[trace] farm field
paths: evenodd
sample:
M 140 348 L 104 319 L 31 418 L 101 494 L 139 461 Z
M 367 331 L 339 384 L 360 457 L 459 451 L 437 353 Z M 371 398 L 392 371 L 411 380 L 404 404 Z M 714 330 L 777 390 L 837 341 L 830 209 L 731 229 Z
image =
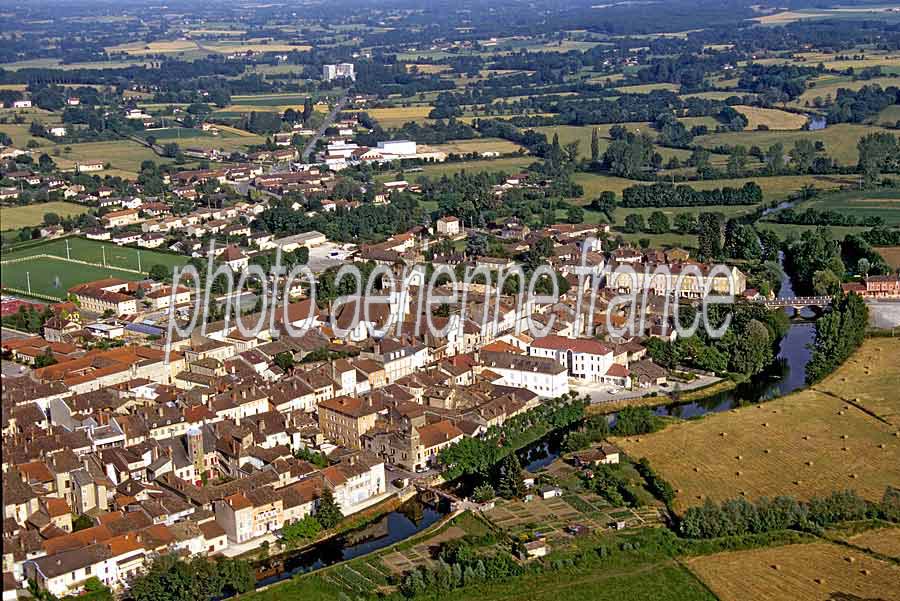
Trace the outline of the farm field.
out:
M 876 124 L 883 125 L 887 124 L 893 126 L 900 120 L 900 105 L 892 105 L 882 110 L 874 121 Z M 900 80 L 898 80 L 898 85 L 900 85 Z
M 895 246 L 893 247 L 880 247 L 876 248 L 877 252 L 882 256 L 889 265 L 895 269 L 900 269 L 900 246 Z
M 755 145 L 765 150 L 769 146 L 778 142 L 783 144 L 787 153 L 796 140 L 805 139 L 824 142 L 825 146 L 825 153 L 844 165 L 856 165 L 858 161 L 857 143 L 860 138 L 870 133 L 891 132 L 879 127 L 854 124 L 837 124 L 818 131 L 749 131 L 712 134 L 695 138 L 695 142 L 710 149 L 720 145 L 744 145 L 748 147 Z
M 897 394 L 897 385 L 900 380 L 900 362 L 896 361 L 900 353 L 900 339 L 890 338 L 876 338 L 867 341 L 851 358 L 834 373 L 815 386 L 816 390 L 823 391 L 851 401 L 878 416 L 896 428 L 900 428 L 900 401 Z
M 685 564 L 723 601 L 825 601 L 843 599 L 897 599 L 890 590 L 897 591 L 897 584 L 900 580 L 900 567 L 834 544 L 824 543 L 810 543 L 744 551 L 728 552 L 688 559 Z
M 612 125 L 589 126 L 549 126 L 533 128 L 547 136 L 548 141 L 552 141 L 554 134 L 558 134 L 561 146 L 577 141 L 579 145 L 578 150 L 581 157 L 590 158 L 592 130 L 597 129 L 599 137 L 599 149 L 601 156 L 611 142 L 609 131 Z M 656 151 L 660 153 L 666 161 L 674 156 L 681 160 L 686 160 L 691 154 L 690 150 L 675 149 L 666 147 L 656 146 Z M 634 122 L 621 124 L 634 133 L 646 133 L 655 138 L 657 132 L 652 129 L 648 123 Z
M 867 80 L 854 80 L 848 76 L 830 75 L 820 76 L 809 81 L 813 86 L 808 88 L 794 103 L 795 106 L 802 107 L 808 102 L 812 102 L 817 97 L 825 98 L 829 95 L 835 97 L 839 88 L 854 90 L 858 90 L 864 86 L 879 85 L 884 88 L 893 85 L 900 85 L 900 78 L 894 77 L 878 77 Z
M 651 84 L 633 85 L 616 87 L 616 90 L 625 94 L 646 94 L 653 91 L 660 90 L 667 90 L 676 92 L 681 88 L 677 84 L 667 83 L 653 83 Z
M 784 198 L 808 184 L 820 189 L 832 189 L 855 183 L 855 180 L 850 180 L 840 176 L 818 176 L 805 175 L 801 176 L 781 176 L 727 179 L 681 182 L 700 190 L 728 187 L 738 188 L 750 181 L 756 182 L 762 190 L 765 202 Z M 574 174 L 573 179 L 584 187 L 584 194 L 581 200 L 584 205 L 607 189 L 620 195 L 622 190 L 630 186 L 651 184 L 654 182 L 646 182 L 592 173 L 581 173 Z M 627 212 L 630 210 L 622 207 L 620 211 Z
M 808 119 L 805 116 L 776 109 L 771 109 L 741 105 L 735 105 L 733 108 L 748 118 L 748 124 L 745 129 L 750 131 L 757 130 L 760 125 L 767 127 L 771 130 L 797 130 L 801 129 Z
M 900 375 L 900 363 L 893 361 L 900 352 L 900 339 L 874 339 L 867 341 L 848 363 L 816 389 L 799 392 L 768 402 L 705 417 L 699 420 L 679 423 L 651 435 L 617 439 L 623 450 L 632 457 L 647 457 L 656 470 L 676 488 L 675 508 L 679 513 L 708 499 L 720 501 L 743 495 L 750 499 L 766 496 L 789 495 L 803 499 L 851 488 L 866 499 L 881 500 L 886 485 L 900 481 L 900 437 L 896 436 L 897 425 L 883 422 L 850 403 L 832 395 L 852 389 L 863 407 L 880 415 L 895 416 L 900 403 L 896 396 L 883 396 L 886 390 L 895 391 Z M 861 383 L 864 361 L 879 352 L 884 356 L 883 369 Z M 856 377 L 855 389 L 840 379 Z
M 367 111 L 370 117 L 379 122 L 383 128 L 397 128 L 408 122 L 424 123 L 429 121 L 428 116 L 433 107 L 431 106 L 411 106 L 409 107 L 373 108 Z
M 817 210 L 830 210 L 840 212 L 858 217 L 881 217 L 887 226 L 900 225 L 900 191 L 866 192 L 849 191 L 825 195 L 797 204 L 794 210 L 801 211 L 811 207 Z
M 45 213 L 55 213 L 62 217 L 76 216 L 87 212 L 87 207 L 73 203 L 57 201 L 24 206 L 8 207 L 0 207 L 0 230 L 18 229 L 23 227 L 41 225 Z
M 130 140 L 111 141 L 58 145 L 61 151 L 66 147 L 70 147 L 72 151 L 53 158 L 62 168 L 73 167 L 76 162 L 102 161 L 109 164 L 112 170 L 125 174 L 129 177 L 135 177 L 140 170 L 141 163 L 146 160 L 151 160 L 159 164 L 172 162 L 172 160 L 158 156 L 150 149 Z M 111 174 L 109 169 L 101 173 L 105 175 Z
M 432 177 L 439 177 L 465 171 L 471 173 L 487 171 L 502 171 L 512 174 L 519 172 L 535 161 L 534 157 L 524 156 L 520 157 L 512 157 L 471 161 L 467 161 L 436 163 L 423 166 L 421 171 L 407 172 L 404 177 L 409 181 L 415 181 L 419 176 Z M 389 181 L 397 178 L 397 172 L 390 172 L 376 177 L 378 181 Z
M 430 147 L 448 153 L 463 154 L 489 152 L 498 152 L 502 154 L 517 152 L 523 148 L 510 141 L 498 138 L 478 138 L 469 140 L 459 140 Z
M 265 142 L 265 137 L 256 135 L 236 128 L 217 126 L 220 130 L 220 135 L 216 136 L 198 129 L 190 128 L 171 128 L 146 130 L 139 135 L 145 139 L 149 136 L 154 136 L 160 145 L 170 142 L 176 142 L 181 149 L 196 148 L 208 148 L 223 149 L 227 151 L 242 150 L 248 145 L 255 144 L 261 144 Z
M 888 527 L 871 530 L 846 538 L 846 542 L 863 549 L 867 549 L 876 553 L 900 560 L 900 527 Z
M 505 582 L 458 589 L 442 595 L 444 601 L 459 601 L 475 599 L 482 599 L 486 601 L 526 599 L 530 601 L 614 601 L 641 601 L 649 599 L 656 601 L 714 601 L 715 597 L 684 568 L 671 560 L 655 563 L 639 564 L 628 568 L 575 573 L 557 572 L 548 572 L 537 575 L 528 575 Z
M 116 53 L 123 52 L 129 55 L 140 56 L 138 55 L 175 53 L 199 50 L 199 46 L 195 41 L 184 39 L 179 40 L 163 41 L 156 41 L 147 43 L 139 42 L 125 44 L 106 48 L 106 53 Z

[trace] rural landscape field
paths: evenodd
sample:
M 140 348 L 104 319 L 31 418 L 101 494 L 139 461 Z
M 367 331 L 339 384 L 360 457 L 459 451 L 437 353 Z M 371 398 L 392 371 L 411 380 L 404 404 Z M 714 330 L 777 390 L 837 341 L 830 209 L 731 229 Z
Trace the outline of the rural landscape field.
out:
M 7 0 L 0 8 L 0 323 L 3 484 L 3 601 L 900 601 L 900 3 L 896 0 L 799 0 L 771 5 L 748 0 L 558 0 L 417 0 L 265 1 Z

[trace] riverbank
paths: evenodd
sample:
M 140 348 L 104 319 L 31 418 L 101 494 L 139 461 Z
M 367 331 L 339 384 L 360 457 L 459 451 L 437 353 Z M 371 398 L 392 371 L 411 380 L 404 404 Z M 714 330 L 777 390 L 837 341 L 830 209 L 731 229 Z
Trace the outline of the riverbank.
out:
M 851 358 L 821 382 L 809 388 L 760 403 L 673 424 L 653 434 L 611 439 L 630 457 L 646 457 L 655 470 L 676 489 L 673 507 L 678 513 L 709 500 L 720 501 L 740 497 L 751 499 L 784 495 L 805 499 L 851 488 L 868 500 L 879 501 L 887 486 L 900 481 L 900 402 L 895 389 L 900 379 L 900 339 L 879 338 L 866 340 Z
M 723 379 L 699 388 L 680 393 L 677 398 L 668 395 L 648 396 L 637 398 L 619 400 L 602 403 L 592 404 L 586 408 L 586 415 L 609 415 L 615 413 L 627 407 L 649 407 L 653 408 L 662 406 L 684 404 L 703 401 L 708 398 L 727 392 L 736 388 L 737 384 L 733 379 Z

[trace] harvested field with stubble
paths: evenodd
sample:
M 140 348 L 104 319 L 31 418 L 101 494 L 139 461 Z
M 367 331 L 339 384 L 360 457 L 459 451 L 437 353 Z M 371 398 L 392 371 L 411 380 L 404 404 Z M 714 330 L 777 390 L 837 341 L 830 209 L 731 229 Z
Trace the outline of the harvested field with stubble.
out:
M 835 491 L 852 489 L 865 498 L 874 501 L 881 500 L 886 486 L 900 483 L 900 425 L 886 423 L 869 413 L 896 415 L 900 397 L 885 394 L 889 388 L 895 390 L 900 377 L 900 362 L 896 362 L 900 341 L 880 338 L 867 341 L 845 366 L 822 384 L 824 390 L 838 390 L 831 379 L 861 372 L 854 384 L 839 382 L 852 391 L 866 411 L 823 390 L 807 390 L 771 401 L 676 424 L 651 435 L 615 439 L 625 452 L 634 458 L 647 457 L 654 468 L 676 488 L 675 510 L 680 513 L 709 499 L 720 501 L 744 495 L 750 499 L 788 495 L 801 499 L 827 495 Z M 866 360 L 873 361 L 871 377 L 864 377 Z
M 770 109 L 750 106 L 736 105 L 733 108 L 748 118 L 748 124 L 745 129 L 750 130 L 756 130 L 761 125 L 766 127 L 770 130 L 798 130 L 802 128 L 808 119 L 803 115 L 775 109 Z
M 879 554 L 900 560 L 900 527 L 886 527 L 872 530 L 846 538 L 846 542 L 863 549 L 866 549 Z
M 875 338 L 867 341 L 851 358 L 834 373 L 815 386 L 815 389 L 834 395 L 851 402 L 874 414 L 894 426 L 900 429 L 900 393 L 897 388 L 900 381 L 900 338 Z
M 895 246 L 893 247 L 879 247 L 875 249 L 893 269 L 900 269 L 900 246 Z
M 900 567 L 871 557 L 861 552 L 828 543 L 812 543 L 716 554 L 688 559 L 686 564 L 709 588 L 721 601 L 780 601 L 897 600 L 900 596 Z

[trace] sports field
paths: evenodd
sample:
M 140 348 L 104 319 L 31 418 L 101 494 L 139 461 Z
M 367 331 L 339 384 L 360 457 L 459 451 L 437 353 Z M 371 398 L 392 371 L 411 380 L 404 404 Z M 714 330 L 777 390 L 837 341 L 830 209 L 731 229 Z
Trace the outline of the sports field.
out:
M 55 213 L 61 217 L 77 216 L 87 212 L 87 207 L 77 204 L 59 201 L 21 206 L 0 208 L 0 230 L 18 229 L 23 227 L 40 225 L 43 221 L 43 216 L 48 213 Z
M 78 238 L 65 238 L 3 253 L 3 262 L 25 257 L 35 258 L 15 263 L 5 263 L 2 267 L 2 283 L 4 287 L 28 290 L 28 278 L 33 293 L 60 298 L 65 297 L 68 288 L 78 284 L 108 277 L 115 277 L 127 280 L 143 279 L 143 274 L 118 269 L 138 270 L 140 254 L 140 269 L 145 275 L 154 264 L 161 264 L 170 269 L 174 266 L 184 264 L 187 260 L 184 256 L 143 249 L 122 247 L 109 243 Z M 101 264 L 101 267 L 66 261 L 66 244 L 68 240 L 70 259 Z M 57 258 L 39 257 L 35 255 L 50 255 Z M 106 267 L 102 266 L 105 254 Z
M 866 341 L 862 349 L 834 374 L 814 388 L 768 402 L 677 424 L 651 435 L 624 438 L 617 441 L 631 457 L 647 457 L 656 470 L 676 488 L 675 508 L 679 511 L 702 503 L 708 498 L 718 502 L 743 495 L 750 499 L 788 495 L 803 499 L 825 495 L 838 490 L 853 489 L 866 499 L 880 500 L 887 485 L 900 482 L 900 436 L 896 420 L 900 399 L 895 393 L 900 377 L 900 339 L 879 338 Z
M 900 588 L 900 567 L 875 558 L 862 552 L 827 543 L 812 543 L 716 554 L 688 559 L 686 564 L 712 591 L 722 601 L 795 601 L 880 600 L 897 599 L 897 592 Z

